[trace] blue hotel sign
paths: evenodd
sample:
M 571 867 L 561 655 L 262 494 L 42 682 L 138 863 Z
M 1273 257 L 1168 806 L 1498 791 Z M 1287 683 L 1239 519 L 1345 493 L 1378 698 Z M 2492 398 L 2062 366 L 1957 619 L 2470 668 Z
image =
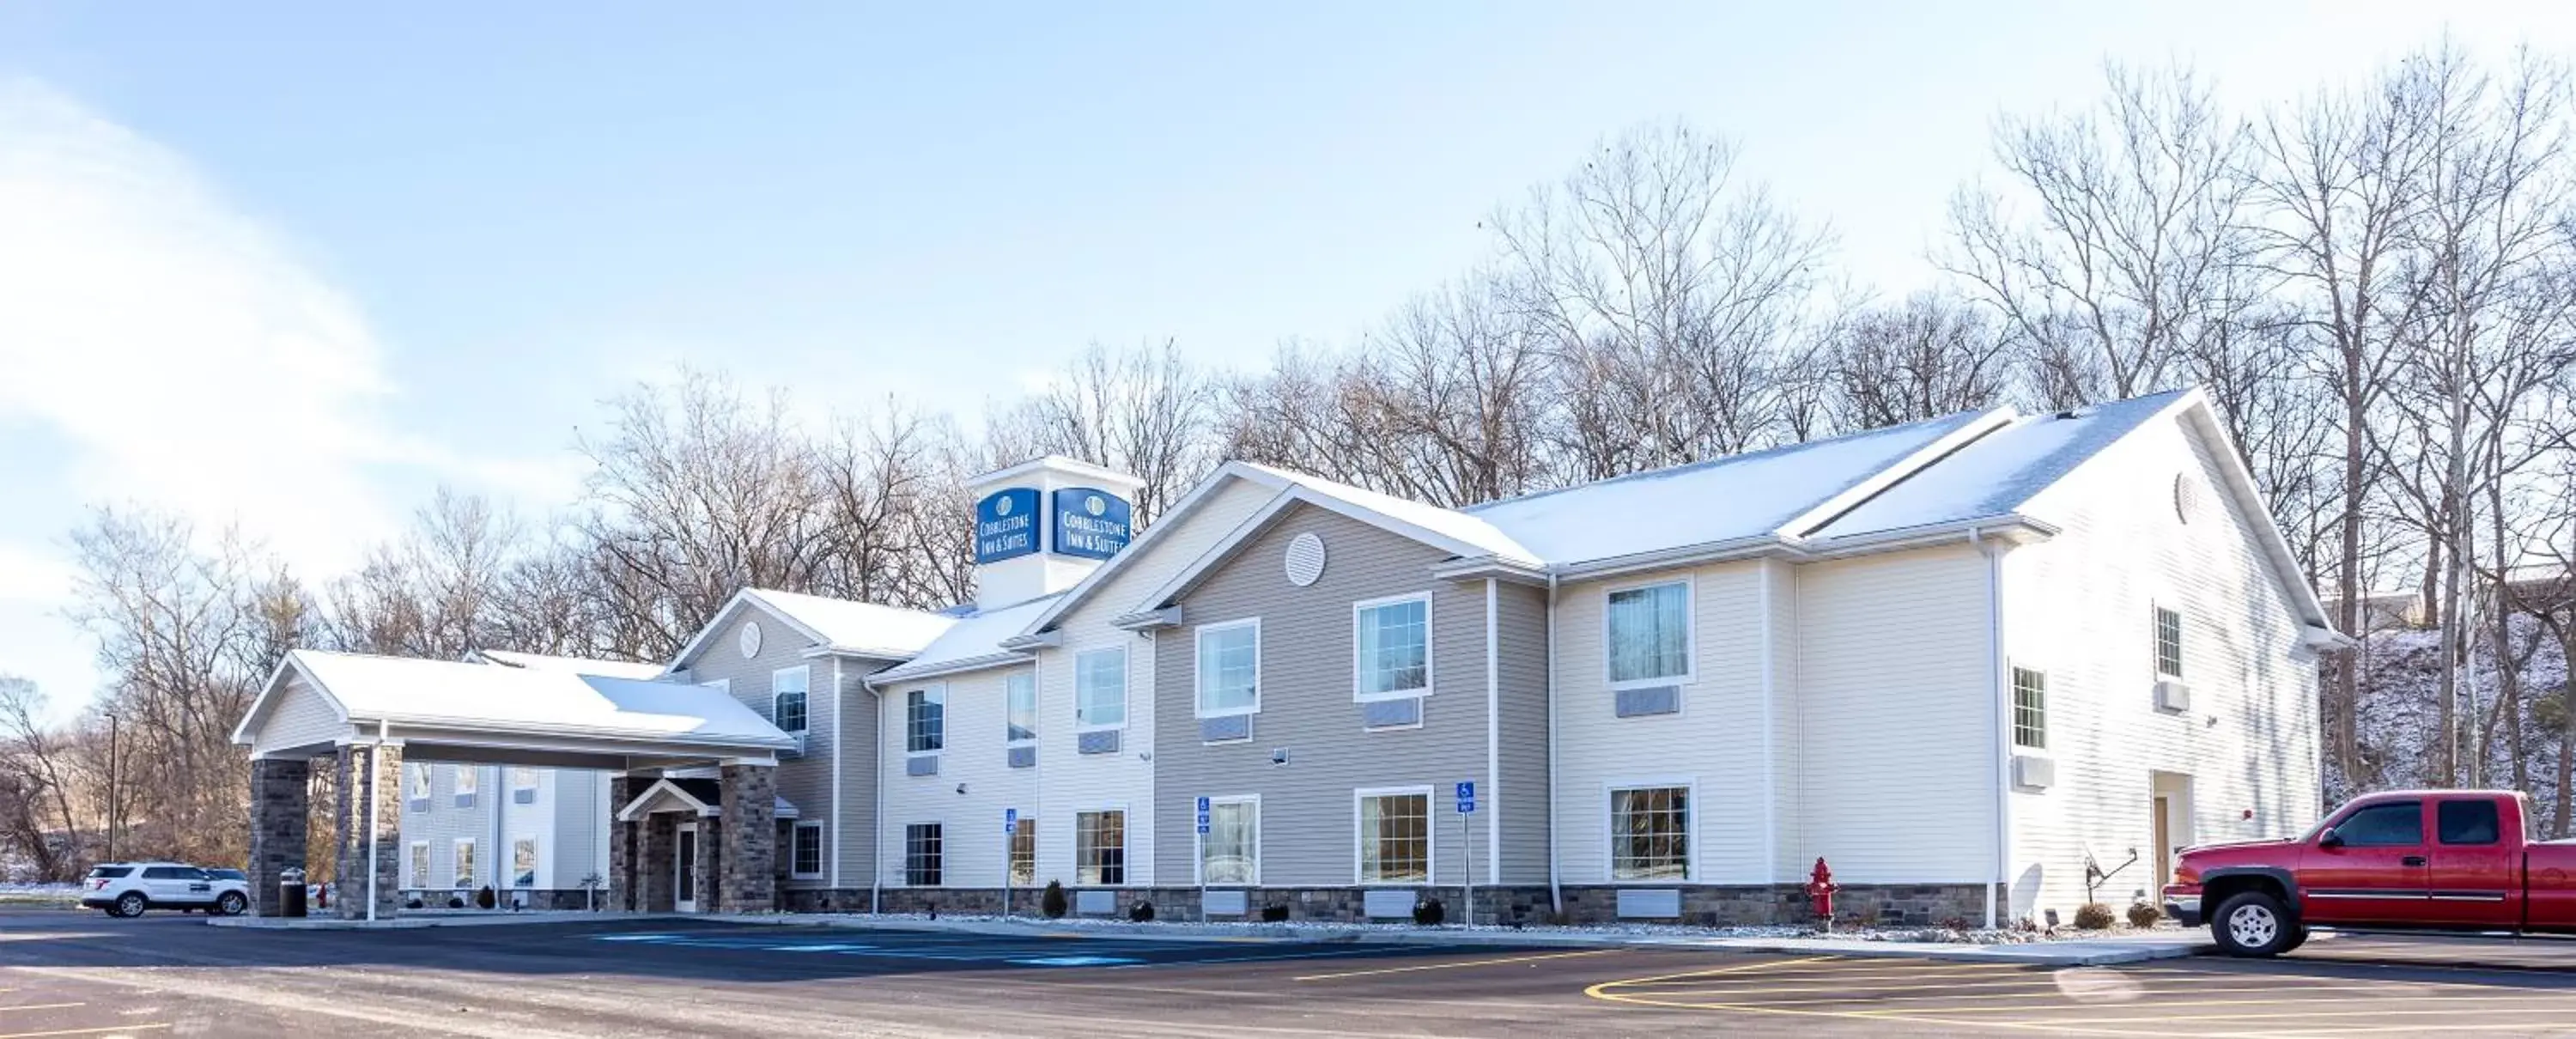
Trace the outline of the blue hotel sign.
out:
M 1010 488 L 986 496 L 976 505 L 975 560 L 979 564 L 990 563 L 1035 553 L 1039 548 L 1040 492 L 1033 488 Z
M 1054 491 L 1053 527 L 1053 551 L 1060 555 L 1108 560 L 1128 544 L 1131 532 L 1131 507 L 1127 501 L 1104 491 L 1088 488 L 1068 488 Z

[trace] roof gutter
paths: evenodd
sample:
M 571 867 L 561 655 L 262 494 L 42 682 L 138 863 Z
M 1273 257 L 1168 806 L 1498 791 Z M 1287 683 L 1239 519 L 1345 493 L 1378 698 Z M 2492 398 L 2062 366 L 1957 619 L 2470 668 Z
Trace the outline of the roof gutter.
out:
M 907 670 L 901 667 L 878 672 L 862 678 L 864 684 L 880 687 L 891 684 L 980 670 L 1008 664 L 1032 662 L 1033 658 L 1026 654 L 1015 652 L 999 652 L 951 661 L 916 670 Z

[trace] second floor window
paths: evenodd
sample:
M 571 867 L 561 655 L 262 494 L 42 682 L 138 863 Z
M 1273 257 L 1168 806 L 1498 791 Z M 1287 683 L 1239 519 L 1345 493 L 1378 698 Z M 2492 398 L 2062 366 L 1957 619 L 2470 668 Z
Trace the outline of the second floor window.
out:
M 920 689 L 908 692 L 906 703 L 906 750 L 910 753 L 925 753 L 941 751 L 944 747 L 944 689 Z
M 1197 633 L 1197 711 L 1202 717 L 1252 713 L 1258 711 L 1259 627 L 1257 619 L 1203 627 Z
M 805 732 L 808 727 L 807 711 L 810 671 L 806 666 L 779 670 L 773 675 L 773 723 L 782 731 L 792 733 Z
M 2159 607 L 2154 611 L 2156 667 L 2159 675 L 2180 679 L 2183 675 L 2183 629 L 2182 616 L 2178 611 Z
M 2046 749 L 2046 674 L 2040 671 L 2015 667 L 2012 672 L 2014 705 L 2013 722 L 2013 741 L 2015 746 L 2033 749 Z
M 479 787 L 479 766 L 461 765 L 455 767 L 454 802 L 458 807 L 473 806 Z
M 512 802 L 516 804 L 534 804 L 538 793 L 538 774 L 536 768 L 515 766 L 508 769 L 507 775 L 512 797 Z
M 1037 732 L 1037 707 L 1036 676 L 1034 671 L 1018 670 L 1005 676 L 1006 722 L 1006 741 L 1012 743 L 1024 743 L 1035 740 Z
M 1614 685 L 1648 684 L 1682 679 L 1690 673 L 1690 595 L 1687 583 L 1671 583 L 1610 591 L 1606 597 L 1605 633 L 1609 681 Z
M 1078 725 L 1089 727 L 1121 727 L 1125 721 L 1126 691 L 1126 653 L 1123 647 L 1087 651 L 1076 656 L 1076 720 Z
M 414 764 L 406 766 L 407 781 L 409 789 L 409 799 L 419 803 L 414 807 L 426 809 L 432 796 L 431 767 L 425 764 Z
M 1362 605 L 1355 609 L 1356 693 L 1362 698 L 1402 696 L 1428 693 L 1430 683 L 1428 621 L 1428 596 Z

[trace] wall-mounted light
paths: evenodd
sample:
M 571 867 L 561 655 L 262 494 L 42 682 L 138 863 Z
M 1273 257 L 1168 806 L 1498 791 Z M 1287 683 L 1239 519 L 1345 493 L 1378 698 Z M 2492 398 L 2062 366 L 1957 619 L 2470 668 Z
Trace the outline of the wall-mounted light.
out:
M 1271 753 L 1271 762 L 1274 766 L 1289 764 L 1290 757 L 1288 749 L 1284 748 L 1274 748 Z
M 955 787 L 955 792 L 960 795 L 964 795 L 968 793 L 968 784 L 961 782 Z

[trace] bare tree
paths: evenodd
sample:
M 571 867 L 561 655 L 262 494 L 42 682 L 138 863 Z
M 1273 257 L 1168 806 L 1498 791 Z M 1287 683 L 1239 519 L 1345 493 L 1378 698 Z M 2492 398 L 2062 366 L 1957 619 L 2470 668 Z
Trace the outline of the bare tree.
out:
M 1168 339 L 1159 344 L 1114 352 L 1096 342 L 1042 391 L 996 417 L 994 443 L 1009 446 L 1008 457 L 995 457 L 994 464 L 1007 464 L 1041 452 L 1059 454 L 1126 472 L 1144 481 L 1134 504 L 1137 525 L 1149 524 L 1214 463 L 1211 407 L 1217 385 L 1179 355 L 1177 345 Z
M 1816 361 L 1827 385 L 1827 398 L 1836 429 L 1857 430 L 1922 420 L 1995 404 L 2006 397 L 2010 344 L 1983 314 L 1952 297 L 1926 292 L 1889 306 L 1855 308 L 1841 317 L 1827 333 Z

